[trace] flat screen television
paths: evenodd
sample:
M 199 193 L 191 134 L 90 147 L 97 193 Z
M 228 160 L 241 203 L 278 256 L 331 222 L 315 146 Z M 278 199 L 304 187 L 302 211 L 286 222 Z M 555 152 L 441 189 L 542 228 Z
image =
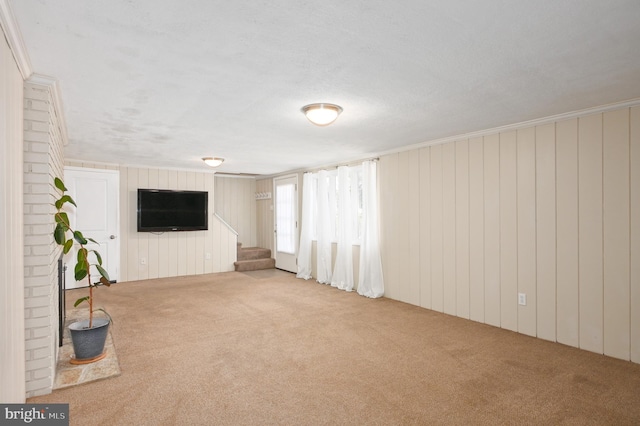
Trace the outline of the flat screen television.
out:
M 138 189 L 137 206 L 137 232 L 144 232 L 196 231 L 208 229 L 208 192 L 204 191 L 165 190 L 149 189 Z

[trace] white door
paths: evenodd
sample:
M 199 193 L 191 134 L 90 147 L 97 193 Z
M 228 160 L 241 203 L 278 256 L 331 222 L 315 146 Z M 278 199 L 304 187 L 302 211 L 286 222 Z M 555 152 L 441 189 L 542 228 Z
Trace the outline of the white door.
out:
M 64 182 L 68 190 L 67 194 L 71 196 L 77 204 L 77 208 L 67 202 L 65 206 L 72 228 L 81 231 L 85 237 L 94 239 L 99 245 L 90 242 L 86 248 L 98 250 L 102 258 L 103 266 L 107 271 L 111 281 L 117 281 L 119 276 L 119 241 L 118 237 L 119 223 L 119 171 L 110 170 L 65 167 Z M 76 282 L 74 278 L 74 269 L 76 262 L 77 251 L 73 249 L 65 256 L 66 271 L 65 278 L 65 289 L 87 286 L 86 279 L 81 282 Z M 97 271 L 92 270 L 92 283 L 100 278 Z
M 297 264 L 296 260 L 298 245 L 298 194 L 297 187 L 298 179 L 297 175 L 292 175 L 274 179 L 274 202 L 275 210 L 274 214 L 275 226 L 275 252 L 276 268 L 282 269 L 291 272 L 297 273 Z

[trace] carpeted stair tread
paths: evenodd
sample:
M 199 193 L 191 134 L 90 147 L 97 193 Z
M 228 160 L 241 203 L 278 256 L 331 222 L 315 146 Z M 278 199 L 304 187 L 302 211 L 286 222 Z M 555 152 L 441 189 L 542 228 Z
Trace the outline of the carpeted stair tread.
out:
M 234 262 L 235 270 L 239 272 L 251 271 L 267 269 L 271 269 L 275 268 L 275 259 L 271 258 L 263 258 L 261 259 L 241 260 Z
M 252 247 L 248 248 L 242 248 L 238 251 L 237 260 L 241 261 L 246 260 L 253 260 L 269 258 L 271 257 L 271 251 L 272 250 L 258 247 Z

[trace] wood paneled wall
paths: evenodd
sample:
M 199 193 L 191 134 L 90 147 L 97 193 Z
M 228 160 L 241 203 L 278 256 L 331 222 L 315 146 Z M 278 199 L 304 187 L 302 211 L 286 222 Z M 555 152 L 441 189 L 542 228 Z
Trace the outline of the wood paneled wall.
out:
M 524 128 L 382 156 L 379 165 L 379 180 L 381 215 L 381 237 L 386 296 L 412 304 L 623 359 L 640 363 L 640 106 L 587 115 L 539 126 Z M 526 293 L 526 305 L 518 305 L 518 293 Z
M 237 253 L 237 235 L 214 215 L 215 189 L 214 174 L 174 170 L 106 165 L 74 161 L 68 161 L 67 165 L 81 167 L 114 169 L 120 171 L 120 281 L 128 281 L 229 271 L 233 271 Z M 137 232 L 137 188 L 196 190 L 209 191 L 209 231 L 175 232 L 160 234 Z
M 24 110 L 23 79 L 11 50 L 5 39 L 4 32 L 0 29 L 0 71 L 0 231 L 2 237 L 0 241 L 0 329 L 0 360 L 0 375 L 2 383 L 0 387 L 0 400 L 4 403 L 25 403 L 25 350 L 24 253 L 22 248 L 24 243 L 23 192 L 24 187 L 23 152 L 23 118 Z
M 242 243 L 244 247 L 254 247 L 257 243 L 256 200 L 255 196 L 256 190 L 256 182 L 254 178 L 224 177 L 215 175 L 215 203 L 216 213 L 238 233 L 238 242 Z

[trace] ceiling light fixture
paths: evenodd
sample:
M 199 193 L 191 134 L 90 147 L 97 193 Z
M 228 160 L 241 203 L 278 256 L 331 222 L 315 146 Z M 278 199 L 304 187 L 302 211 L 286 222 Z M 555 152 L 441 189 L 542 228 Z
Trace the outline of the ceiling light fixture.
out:
M 209 166 L 212 167 L 217 167 L 219 166 L 225 161 L 224 158 L 216 157 L 205 157 L 201 159 Z
M 334 122 L 343 110 L 340 106 L 328 103 L 314 103 L 302 107 L 301 110 L 310 122 L 318 126 L 326 126 Z

